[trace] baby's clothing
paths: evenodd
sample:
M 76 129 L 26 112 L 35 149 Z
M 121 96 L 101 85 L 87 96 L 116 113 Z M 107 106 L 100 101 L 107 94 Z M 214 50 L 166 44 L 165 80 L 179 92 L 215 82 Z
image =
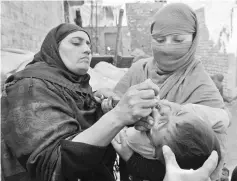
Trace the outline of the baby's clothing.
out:
M 149 134 L 149 132 L 142 132 L 137 130 L 133 127 L 128 127 L 125 132 L 126 137 L 126 141 L 129 147 L 135 152 L 141 155 L 145 158 L 150 159 L 155 159 L 155 147 L 152 145 L 151 140 Z
M 217 108 L 213 108 L 206 106 L 194 104 L 187 104 L 181 106 L 181 111 L 183 111 L 193 113 L 201 119 L 209 124 L 215 132 L 220 134 L 225 133 L 225 131 L 229 124 L 228 114 L 225 110 Z M 129 127 L 131 128 L 126 128 L 126 141 L 129 147 L 135 152 L 136 152 L 145 158 L 150 159 L 156 159 L 155 148 L 152 143 L 149 134 L 149 132 L 142 132 L 137 130 L 133 127 Z M 219 140 L 221 145 L 222 145 L 221 140 Z

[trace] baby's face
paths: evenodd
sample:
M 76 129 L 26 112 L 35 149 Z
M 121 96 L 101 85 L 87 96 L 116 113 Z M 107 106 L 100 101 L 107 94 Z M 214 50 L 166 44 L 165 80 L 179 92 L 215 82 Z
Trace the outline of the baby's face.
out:
M 153 145 L 154 146 L 156 147 L 156 154 L 159 158 L 160 155 L 162 155 L 162 146 L 169 143 L 171 141 L 170 140 L 174 139 L 176 130 L 176 123 L 183 123 L 188 121 L 190 122 L 194 120 L 192 117 L 193 117 L 193 115 L 187 112 L 182 111 L 172 110 L 172 108 L 162 105 L 161 104 L 163 110 L 166 109 L 166 111 L 164 115 L 159 115 L 158 119 L 156 120 L 153 126 L 150 131 L 150 138 Z
M 159 113 L 158 117 L 155 121 L 154 119 L 154 124 L 150 131 L 150 136 L 153 143 L 155 147 L 157 147 L 163 143 L 164 141 L 168 139 L 169 134 L 166 133 L 173 132 L 173 128 L 171 122 L 170 124 L 170 120 L 169 116 L 173 114 L 172 112 L 172 108 L 168 106 L 161 103 L 158 107 L 157 109 Z

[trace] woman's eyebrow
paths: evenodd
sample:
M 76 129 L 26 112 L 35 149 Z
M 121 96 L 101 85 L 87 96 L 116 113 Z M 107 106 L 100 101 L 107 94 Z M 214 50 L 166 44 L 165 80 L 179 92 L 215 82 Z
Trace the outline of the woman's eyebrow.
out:
M 163 36 L 159 36 L 159 37 L 156 38 L 158 39 L 165 39 L 167 37 Z
M 72 39 L 77 39 L 81 41 L 83 41 L 85 39 L 81 37 L 76 36 L 78 37 L 72 37 Z
M 72 37 L 72 39 L 77 39 L 81 41 L 84 41 L 85 39 L 81 37 L 75 36 L 77 37 Z M 90 41 L 89 40 L 85 40 L 87 41 L 85 42 L 90 44 Z
M 174 35 L 174 38 L 185 38 L 185 36 L 181 35 Z

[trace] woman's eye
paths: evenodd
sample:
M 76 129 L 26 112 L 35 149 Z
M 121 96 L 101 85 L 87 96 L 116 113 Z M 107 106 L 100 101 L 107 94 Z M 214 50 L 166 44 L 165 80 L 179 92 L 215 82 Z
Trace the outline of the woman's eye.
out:
M 82 44 L 82 41 L 81 41 L 77 39 L 72 39 L 71 42 L 73 45 L 78 46 Z
M 178 39 L 175 39 L 174 42 L 177 43 L 181 43 L 185 40 Z
M 92 47 L 91 43 L 88 42 L 87 45 L 91 48 Z
M 165 41 L 165 39 L 157 39 L 155 40 L 159 43 L 164 43 Z
M 72 42 L 73 45 L 78 46 L 82 44 L 79 42 Z

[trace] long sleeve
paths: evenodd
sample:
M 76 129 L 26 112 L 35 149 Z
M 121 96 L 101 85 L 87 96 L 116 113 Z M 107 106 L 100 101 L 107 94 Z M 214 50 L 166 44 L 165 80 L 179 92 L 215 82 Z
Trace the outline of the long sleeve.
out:
M 62 158 L 61 162 L 62 166 L 62 170 L 63 174 L 67 181 L 68 180 L 73 180 L 77 178 L 88 180 L 93 180 L 93 178 L 97 180 L 105 180 L 112 181 L 114 178 L 111 170 L 107 169 L 114 165 L 106 165 L 107 163 L 103 160 L 110 160 L 104 158 L 112 156 L 113 157 L 114 152 L 112 151 L 112 147 L 111 145 L 107 147 L 101 147 L 90 145 L 83 143 L 78 143 L 66 140 L 62 140 L 61 143 L 61 154 Z
M 162 181 L 165 175 L 165 165 L 158 160 L 151 160 L 144 158 L 138 154 L 136 153 L 134 153 L 131 157 L 126 163 L 127 164 L 127 168 L 129 172 L 133 177 L 135 176 L 140 179 L 154 181 Z
M 72 170 L 86 169 L 94 168 L 93 164 L 86 165 L 85 162 L 92 163 L 88 161 L 94 156 L 95 152 L 91 152 L 84 158 L 82 153 L 74 156 L 80 156 L 80 158 L 70 159 L 66 159 L 67 154 L 65 154 L 66 149 L 65 142 L 61 145 L 60 141 L 65 140 L 70 141 L 75 135 L 79 134 L 82 130 L 79 123 L 76 119 L 72 109 L 66 102 L 66 98 L 62 97 L 57 88 L 49 82 L 31 78 L 26 78 L 21 80 L 20 80 L 7 88 L 4 96 L 2 99 L 2 131 L 4 141 L 11 152 L 10 154 L 14 155 L 25 170 L 31 179 L 36 179 L 47 181 L 59 180 L 67 176 L 62 175 L 61 166 L 61 162 L 68 165 L 67 161 L 73 164 Z M 97 159 L 98 160 L 95 164 L 99 164 L 106 149 L 102 148 L 98 148 Z M 86 146 L 82 144 L 79 144 L 74 148 L 78 149 L 78 153 L 82 152 Z M 10 176 L 17 173 L 16 172 L 12 173 L 8 169 L 6 176 Z M 64 149 L 64 154 L 60 153 Z M 81 165 L 85 165 L 84 169 Z M 64 172 L 66 175 L 68 172 Z M 90 145 L 87 146 L 89 149 Z

